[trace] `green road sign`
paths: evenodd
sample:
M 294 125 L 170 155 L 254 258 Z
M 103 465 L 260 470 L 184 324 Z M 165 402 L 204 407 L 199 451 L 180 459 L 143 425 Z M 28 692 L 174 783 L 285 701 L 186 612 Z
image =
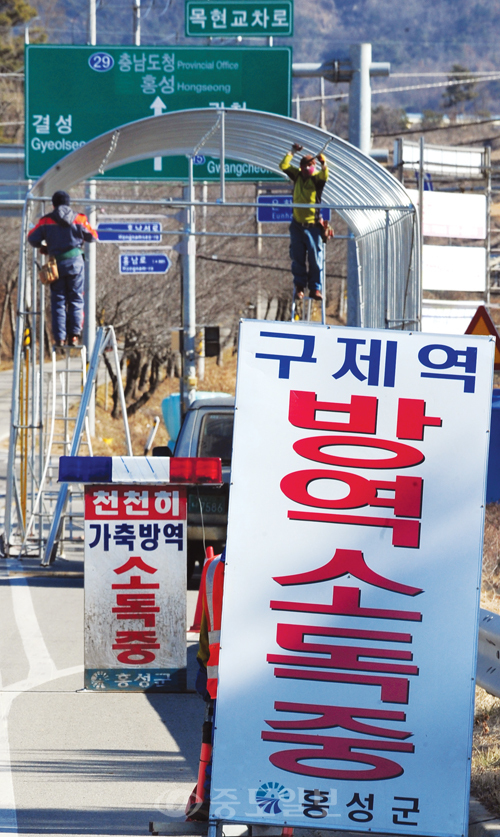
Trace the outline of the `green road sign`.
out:
M 209 0 L 186 0 L 185 11 L 185 32 L 187 36 L 197 36 L 201 37 L 214 36 L 244 36 L 248 37 L 267 36 L 293 36 L 293 0 L 269 0 L 262 2 L 247 2 L 247 0 L 233 0 L 215 4 Z
M 203 107 L 251 108 L 290 116 L 291 90 L 291 48 L 129 47 L 30 45 L 26 47 L 26 177 L 37 178 L 60 159 L 95 137 L 120 125 L 149 116 L 180 110 Z M 104 176 L 108 179 L 181 180 L 188 178 L 188 160 L 184 157 L 167 157 L 147 160 L 114 169 Z M 278 179 L 276 175 L 245 163 L 225 160 L 226 178 L 233 180 L 257 180 Z M 199 155 L 195 160 L 194 171 L 197 180 L 215 180 L 219 178 L 220 161 Z

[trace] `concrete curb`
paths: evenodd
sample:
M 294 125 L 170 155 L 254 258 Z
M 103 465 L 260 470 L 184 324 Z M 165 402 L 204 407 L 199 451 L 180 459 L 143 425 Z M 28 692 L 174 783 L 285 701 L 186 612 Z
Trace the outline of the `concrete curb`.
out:
M 468 833 L 469 837 L 497 837 L 500 833 L 500 819 L 496 817 L 486 810 L 482 804 L 476 799 L 471 797 L 470 801 L 469 818 L 469 829 Z
M 500 820 L 486 810 L 477 799 L 470 797 L 468 837 L 500 837 Z M 150 822 L 149 827 L 151 835 L 170 835 L 170 837 L 178 837 L 190 835 L 197 835 L 203 837 L 208 833 L 208 823 L 162 822 Z M 347 837 L 366 837 L 367 832 L 362 832 L 296 828 L 293 833 L 298 837 Z M 269 826 L 253 826 L 252 831 L 253 837 L 277 837 L 283 832 L 281 828 Z M 245 827 L 232 824 L 228 827 L 232 835 L 247 833 Z M 388 835 L 378 834 L 377 837 L 394 837 L 394 835 Z M 223 832 L 227 833 L 227 825 Z

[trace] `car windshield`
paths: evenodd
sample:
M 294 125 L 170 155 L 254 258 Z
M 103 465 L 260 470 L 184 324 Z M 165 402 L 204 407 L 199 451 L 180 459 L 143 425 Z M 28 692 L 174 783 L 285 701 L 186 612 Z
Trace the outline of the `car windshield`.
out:
M 198 456 L 215 457 L 220 457 L 223 465 L 229 465 L 231 461 L 232 440 L 234 416 L 233 413 L 225 412 L 226 413 L 210 414 L 206 415 L 203 419 L 199 443 Z

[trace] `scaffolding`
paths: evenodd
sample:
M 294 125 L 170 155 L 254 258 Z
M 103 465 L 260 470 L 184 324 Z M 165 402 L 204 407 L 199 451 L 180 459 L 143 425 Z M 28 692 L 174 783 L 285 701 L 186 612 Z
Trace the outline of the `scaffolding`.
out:
M 45 313 L 44 287 L 37 281 L 34 259 L 26 237 L 36 211 L 43 210 L 53 191 L 70 187 L 105 171 L 140 159 L 186 154 L 190 161 L 190 178 L 181 200 L 135 202 L 139 204 L 183 211 L 182 229 L 164 231 L 164 235 L 182 235 L 184 385 L 190 398 L 189 381 L 195 379 L 195 346 L 196 324 L 194 276 L 196 237 L 227 234 L 195 229 L 195 210 L 205 207 L 256 206 L 255 202 L 227 202 L 224 161 L 228 157 L 281 173 L 278 164 L 294 140 L 313 154 L 324 152 L 331 175 L 323 191 L 322 205 L 333 210 L 347 222 L 357 258 L 359 321 L 365 327 L 418 330 L 420 319 L 419 229 L 416 212 L 403 186 L 376 162 L 346 142 L 311 125 L 275 115 L 253 111 L 209 108 L 171 113 L 130 123 L 99 137 L 68 155 L 40 178 L 27 197 L 23 213 L 18 292 L 18 315 L 15 346 L 11 425 L 7 481 L 4 546 L 7 554 L 22 556 L 28 549 L 42 555 L 44 564 L 52 561 L 65 536 L 78 539 L 76 500 L 64 486 L 55 489 L 56 461 L 62 451 L 75 454 L 85 434 L 89 452 L 92 456 L 90 435 L 84 432 L 91 390 L 95 385 L 105 334 L 96 340 L 87 380 L 85 376 L 86 359 L 83 349 L 76 358 L 68 349 L 62 361 L 65 371 L 57 389 L 58 362 L 53 351 L 48 370 L 44 355 Z M 194 200 L 193 158 L 201 151 L 220 160 L 220 197 L 216 202 Z M 69 433 L 71 399 L 81 400 L 73 432 Z M 130 204 L 127 200 L 84 199 L 85 205 Z M 62 423 L 62 438 L 54 442 L 58 421 Z M 115 340 L 114 349 L 120 382 L 118 352 Z

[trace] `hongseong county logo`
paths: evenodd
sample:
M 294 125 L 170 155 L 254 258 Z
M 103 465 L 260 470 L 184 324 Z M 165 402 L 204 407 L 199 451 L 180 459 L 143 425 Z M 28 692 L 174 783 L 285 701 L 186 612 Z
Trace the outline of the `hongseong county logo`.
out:
M 261 785 L 257 791 L 255 796 L 257 805 L 267 814 L 279 814 L 282 810 L 281 803 L 290 801 L 291 797 L 290 791 L 278 782 L 269 782 Z

